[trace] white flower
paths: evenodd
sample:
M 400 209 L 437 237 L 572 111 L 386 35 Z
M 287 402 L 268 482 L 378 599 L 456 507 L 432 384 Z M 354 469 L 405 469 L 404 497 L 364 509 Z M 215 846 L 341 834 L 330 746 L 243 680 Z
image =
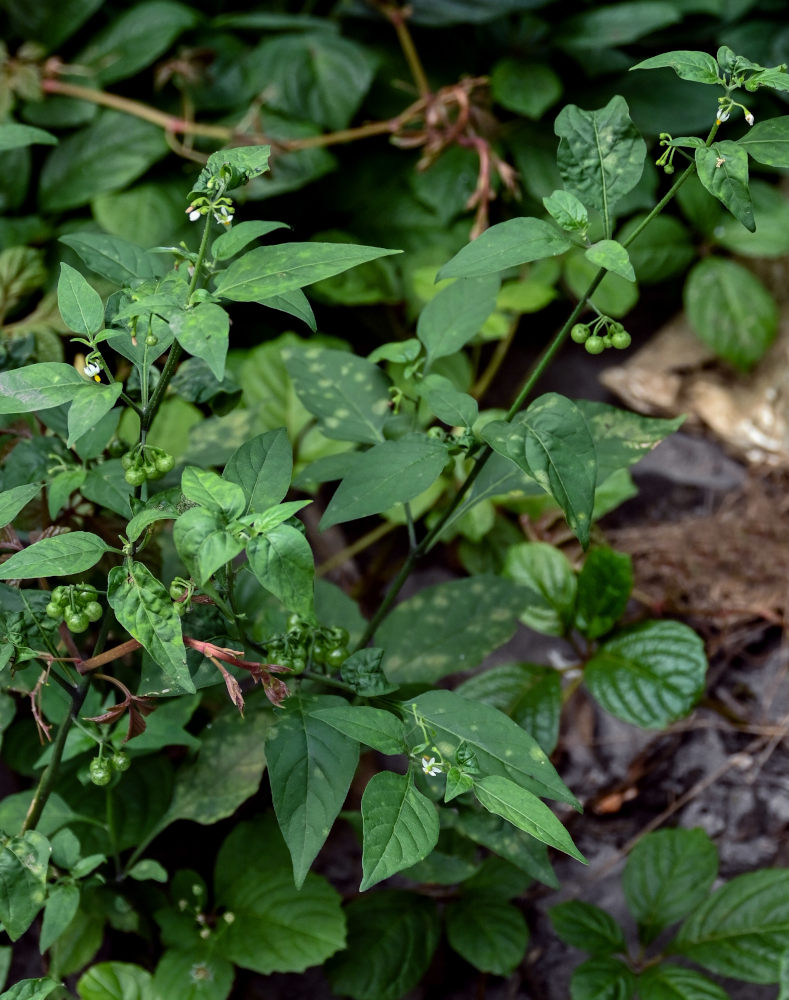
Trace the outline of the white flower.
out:
M 225 225 L 229 225 L 232 221 L 232 213 L 226 206 L 221 205 L 214 212 L 214 218 L 216 222 Z
M 728 111 L 719 111 L 717 116 L 717 120 L 718 124 L 724 123 L 728 120 L 730 116 Z
M 749 112 L 746 112 L 745 117 L 745 119 L 749 126 L 753 126 L 755 120 L 753 114 Z
M 201 212 L 192 205 L 189 205 L 185 211 L 188 214 L 189 220 L 193 222 L 198 220 L 201 216 Z
M 428 776 L 435 776 L 441 773 L 442 769 L 441 765 L 437 763 L 435 757 L 422 756 L 422 764 L 423 772 Z
M 87 364 L 86 364 L 83 370 L 83 374 L 88 378 L 92 378 L 96 381 L 100 381 L 101 365 L 92 362 Z

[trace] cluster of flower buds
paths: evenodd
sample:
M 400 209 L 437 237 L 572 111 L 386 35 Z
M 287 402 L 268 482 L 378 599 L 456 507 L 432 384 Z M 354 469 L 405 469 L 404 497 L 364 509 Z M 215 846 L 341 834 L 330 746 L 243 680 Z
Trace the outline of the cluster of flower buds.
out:
M 716 115 L 716 124 L 720 125 L 729 119 L 732 111 L 736 107 L 741 108 L 745 119 L 748 125 L 753 126 L 755 119 L 753 115 L 746 106 L 735 101 L 729 96 L 718 97 L 719 106 Z
M 231 199 L 223 196 L 210 200 L 202 195 L 193 200 L 191 204 L 185 210 L 190 221 L 197 221 L 203 216 L 212 213 L 215 221 L 222 225 L 229 226 L 232 222 L 235 209 Z

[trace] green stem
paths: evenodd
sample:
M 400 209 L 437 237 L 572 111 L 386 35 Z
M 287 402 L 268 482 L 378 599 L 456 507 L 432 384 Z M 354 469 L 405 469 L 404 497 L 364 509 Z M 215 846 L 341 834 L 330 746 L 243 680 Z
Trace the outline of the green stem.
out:
M 67 715 L 61 724 L 54 745 L 51 759 L 42 775 L 22 826 L 22 833 L 35 828 L 40 820 L 42 813 L 55 784 L 64 752 L 67 737 L 75 718 L 83 703 L 90 685 L 89 678 L 84 678 L 70 690 L 72 702 Z
M 174 341 L 157 385 L 148 403 L 144 408 L 141 420 L 141 434 L 147 433 L 160 406 L 168 385 L 173 376 L 182 352 L 182 348 L 178 342 Z M 205 223 L 201 241 L 188 292 L 188 299 L 190 300 L 199 280 L 207 248 L 208 238 L 211 220 L 211 216 L 209 212 L 205 217 Z
M 476 456 L 474 465 L 453 500 L 433 527 L 427 533 L 416 547 L 412 549 L 367 627 L 363 636 L 356 648 L 362 648 L 368 643 L 389 611 L 418 558 L 432 547 L 493 453 L 492 447 L 486 444 Z M 508 411 L 505 418 L 509 423 L 520 410 L 538 382 L 562 346 L 572 327 L 586 307 L 587 300 L 593 295 L 607 273 L 606 269 L 601 268 L 594 277 L 567 319 L 541 356 L 529 374 Z M 679 188 L 696 168 L 694 163 L 685 170 L 624 243 L 625 248 L 631 244 L 646 227 L 665 207 L 672 199 Z M 715 123 L 705 142 L 707 146 L 711 145 L 719 126 Z

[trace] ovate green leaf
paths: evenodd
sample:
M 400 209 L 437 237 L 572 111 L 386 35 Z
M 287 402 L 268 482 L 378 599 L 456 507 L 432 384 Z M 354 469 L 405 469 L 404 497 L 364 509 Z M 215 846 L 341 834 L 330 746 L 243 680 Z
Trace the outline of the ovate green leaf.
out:
M 170 328 L 181 346 L 190 354 L 204 360 L 218 381 L 224 379 L 225 363 L 229 340 L 229 318 L 227 312 L 214 302 L 200 303 L 187 311 L 177 312 L 170 320 Z
M 100 296 L 79 272 L 65 263 L 61 263 L 57 291 L 59 309 L 64 322 L 70 329 L 84 337 L 89 337 L 104 327 L 104 307 Z
M 35 579 L 40 577 L 63 576 L 79 573 L 93 567 L 110 548 L 100 536 L 87 532 L 76 531 L 41 539 L 25 549 L 14 553 L 0 565 L 0 579 Z
M 500 976 L 510 976 L 523 959 L 529 937 L 527 926 L 521 911 L 514 905 L 494 894 L 477 891 L 463 892 L 459 900 L 450 903 L 446 911 L 446 930 L 449 943 L 453 949 L 478 970 Z
M 533 261 L 563 253 L 572 245 L 566 235 L 547 222 L 531 217 L 520 217 L 492 226 L 460 251 L 438 272 L 437 279 L 478 277 L 492 274 Z
M 696 148 L 695 159 L 699 179 L 706 189 L 723 203 L 736 218 L 752 233 L 756 227 L 748 182 L 748 156 L 738 143 L 727 140 Z
M 287 610 L 297 613 L 307 620 L 314 616 L 313 596 L 314 574 L 314 563 L 312 550 L 308 541 L 298 529 L 288 524 L 280 524 L 257 536 L 247 544 L 247 555 L 250 567 L 261 586 L 279 599 Z

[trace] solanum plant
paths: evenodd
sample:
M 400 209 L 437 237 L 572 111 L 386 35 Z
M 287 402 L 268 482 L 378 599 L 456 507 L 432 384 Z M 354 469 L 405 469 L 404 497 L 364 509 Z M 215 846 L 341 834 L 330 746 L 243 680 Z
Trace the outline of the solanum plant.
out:
M 183 203 L 195 239 L 150 250 L 119 237 L 77 228 L 60 237 L 75 257 L 61 264 L 56 300 L 77 360 L 8 364 L 0 374 L 0 417 L 17 444 L 3 464 L 0 663 L 7 714 L 17 711 L 10 694 L 29 696 L 28 771 L 33 786 L 0 804 L 0 922 L 15 942 L 38 921 L 49 975 L 10 986 L 5 998 L 55 996 L 73 972 L 81 998 L 229 996 L 236 966 L 263 974 L 299 971 L 324 962 L 337 995 L 397 1000 L 425 974 L 444 925 L 450 945 L 480 971 L 506 975 L 522 960 L 529 932 L 513 901 L 531 878 L 555 887 L 549 847 L 585 861 L 548 801 L 581 807 L 548 758 L 557 743 L 561 707 L 582 680 L 604 709 L 637 726 L 660 728 L 686 715 L 703 694 L 706 664 L 702 642 L 686 624 L 668 621 L 624 621 L 633 580 L 628 558 L 600 544 L 594 521 L 627 491 L 627 469 L 682 422 L 645 418 L 607 405 L 534 391 L 568 336 L 592 353 L 629 347 L 629 333 L 593 296 L 609 274 L 636 279 L 628 249 L 692 175 L 748 229 L 754 229 L 747 164 L 789 167 L 789 116 L 755 122 L 738 91 L 789 90 L 785 67 L 763 68 L 722 47 L 717 54 L 681 51 L 650 58 L 633 68 L 672 67 L 680 77 L 722 89 L 706 137 L 662 137 L 658 163 L 671 175 L 678 157 L 688 163 L 651 210 L 622 239 L 615 239 L 616 205 L 640 183 L 648 152 L 621 95 L 592 112 L 570 104 L 555 119 L 561 187 L 543 199 L 546 216 L 520 216 L 488 228 L 444 265 L 411 335 L 378 346 L 365 357 L 320 334 L 304 288 L 400 251 L 339 241 L 262 242 L 284 224 L 245 218 L 241 193 L 269 170 L 268 146 L 238 146 L 211 153 Z M 593 276 L 506 411 L 479 410 L 461 355 L 495 312 L 518 314 L 525 268 L 574 255 L 593 265 Z M 255 303 L 288 315 L 314 334 L 274 342 L 282 372 L 311 421 L 301 427 L 330 445 L 315 461 L 295 457 L 285 426 L 254 433 L 238 404 L 241 369 L 227 360 L 236 303 Z M 342 590 L 316 578 L 312 545 L 299 517 L 318 484 L 339 481 L 320 517 L 320 530 L 380 514 L 406 524 L 409 550 L 388 591 L 368 619 Z M 480 542 L 479 511 L 507 510 L 537 496 L 559 508 L 584 554 L 581 566 L 548 544 L 512 539 L 486 562 L 467 548 L 467 575 L 396 600 L 420 558 L 455 535 Z M 717 971 L 761 982 L 778 982 L 785 943 L 760 928 L 760 900 L 774 904 L 786 928 L 785 870 L 750 876 L 748 924 L 728 927 L 742 960 L 709 958 L 717 898 L 738 899 L 733 883 L 687 918 L 674 949 Z M 211 888 L 200 871 L 167 871 L 154 856 L 157 836 L 178 819 L 213 825 L 255 794 L 266 769 L 273 808 L 234 825 L 218 850 Z M 572 996 L 663 997 L 674 979 L 699 982 L 700 974 L 598 956 L 577 972 Z M 361 808 L 344 814 L 361 837 L 360 895 L 346 905 L 327 879 L 310 871 L 357 781 Z M 562 670 L 528 663 L 494 667 L 449 690 L 438 682 L 476 666 L 513 635 L 519 622 L 566 641 L 573 654 Z M 167 448 L 167 413 L 179 400 L 217 407 L 198 462 Z M 574 945 L 593 921 L 595 955 L 623 952 L 621 933 L 599 914 L 568 904 L 553 911 L 558 933 Z M 154 936 L 160 945 L 155 967 L 93 961 L 106 927 Z M 691 908 L 652 907 L 632 888 L 644 941 Z M 0 126 L 3 148 L 55 141 L 44 129 L 12 122 Z M 750 128 L 739 140 L 717 137 L 741 112 Z M 375 773 L 361 786 L 361 749 L 378 752 Z M 426 884 L 456 887 L 443 906 L 417 888 Z M 37 459 L 20 482 L 11 471 L 24 448 Z M 366 892 L 396 874 L 417 886 Z M 646 863 L 640 853 L 628 869 L 631 885 Z

